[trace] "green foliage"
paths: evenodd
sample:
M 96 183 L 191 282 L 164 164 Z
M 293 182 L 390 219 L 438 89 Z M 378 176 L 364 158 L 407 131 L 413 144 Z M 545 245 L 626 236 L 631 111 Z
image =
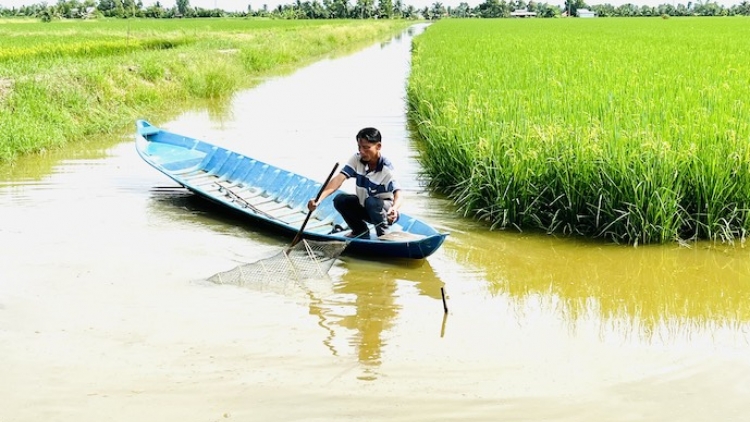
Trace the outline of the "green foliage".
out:
M 167 77 L 167 70 L 157 56 L 147 56 L 142 60 L 140 61 L 136 68 L 136 71 L 139 77 L 146 81 L 154 83 L 159 81 Z
M 448 193 L 466 212 L 498 228 L 512 227 L 576 234 L 635 244 L 667 242 L 676 239 L 704 238 L 729 240 L 745 238 L 750 225 L 750 105 L 738 99 L 750 97 L 750 29 L 742 19 L 712 20 L 688 18 L 677 20 L 629 20 L 441 21 L 416 39 L 408 89 L 409 113 L 424 143 L 421 159 L 433 186 Z
M 190 11 L 189 0 L 176 0 L 176 5 L 179 12 L 182 16 L 189 16 Z
M 242 84 L 241 74 L 236 67 L 231 61 L 211 57 L 199 61 L 193 60 L 183 68 L 183 73 L 180 75 L 188 92 L 191 97 L 206 99 L 221 98 L 237 90 Z

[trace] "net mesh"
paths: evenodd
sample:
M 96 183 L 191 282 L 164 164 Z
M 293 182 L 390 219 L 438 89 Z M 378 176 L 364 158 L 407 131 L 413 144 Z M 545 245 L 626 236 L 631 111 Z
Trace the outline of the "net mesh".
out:
M 228 284 L 241 286 L 250 285 L 261 286 L 266 285 L 326 277 L 329 271 L 346 247 L 348 243 L 344 241 L 313 241 L 304 239 L 292 247 L 284 249 L 273 256 L 251 263 L 240 265 L 230 270 L 218 273 L 210 277 L 209 281 L 219 284 Z

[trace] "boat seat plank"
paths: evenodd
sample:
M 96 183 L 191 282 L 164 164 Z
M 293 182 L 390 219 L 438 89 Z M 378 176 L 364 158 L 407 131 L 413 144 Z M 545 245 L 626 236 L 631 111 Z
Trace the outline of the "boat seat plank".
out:
M 188 179 L 192 179 L 201 177 L 210 176 L 210 174 L 204 170 L 202 168 L 201 170 L 190 172 L 188 172 L 184 174 L 182 174 L 182 177 Z
M 254 206 L 256 206 L 262 203 L 268 202 L 267 199 L 269 197 L 266 191 L 260 190 L 249 195 L 242 195 L 242 198 L 250 202 L 252 202 Z
M 288 212 L 282 212 L 274 213 L 274 214 L 279 216 L 280 217 L 285 217 L 297 214 L 300 214 L 304 216 L 306 215 L 306 213 L 299 209 L 295 208 L 288 208 Z
M 214 175 L 204 174 L 202 175 L 198 175 L 194 177 L 187 178 L 183 177 L 182 179 L 192 184 L 200 183 L 204 183 L 207 181 L 211 181 L 211 182 L 215 181 L 216 177 Z
M 293 224 L 301 222 L 306 218 L 306 214 L 302 214 L 298 215 L 293 217 L 294 218 L 290 218 L 286 221 L 290 224 Z
M 277 205 L 271 206 L 257 207 L 267 212 L 276 214 L 279 211 L 292 209 L 288 204 L 278 203 L 274 203 Z M 262 204 L 265 205 L 267 204 Z
M 198 183 L 193 182 L 192 185 L 196 186 L 197 187 L 206 187 L 211 185 L 215 185 L 215 181 L 213 180 L 204 180 Z
M 279 221 L 283 223 L 287 224 L 287 222 L 277 217 L 263 211 L 259 209 L 249 202 L 246 201 L 242 198 L 236 195 L 230 190 L 219 188 L 216 190 L 225 195 L 221 198 L 228 202 L 249 210 L 259 215 L 269 219 Z
M 198 170 L 190 170 L 183 172 L 174 172 L 173 174 L 182 178 L 186 179 L 190 179 L 199 176 L 208 174 L 203 170 L 201 169 Z
M 263 196 L 256 201 L 253 201 L 254 205 L 257 206 L 264 205 L 272 203 L 278 203 L 275 197 L 265 196 Z
M 216 183 L 226 188 L 235 190 L 235 194 L 236 192 L 235 188 L 239 186 L 241 182 L 237 181 L 231 182 L 227 180 L 221 180 Z
M 258 189 L 251 186 L 245 186 L 240 183 L 236 184 L 230 184 L 226 182 L 221 181 L 217 181 L 217 186 L 221 186 L 222 188 L 229 189 L 235 194 L 242 197 L 244 195 L 248 192 L 254 189 Z M 254 192 L 250 192 L 251 194 Z

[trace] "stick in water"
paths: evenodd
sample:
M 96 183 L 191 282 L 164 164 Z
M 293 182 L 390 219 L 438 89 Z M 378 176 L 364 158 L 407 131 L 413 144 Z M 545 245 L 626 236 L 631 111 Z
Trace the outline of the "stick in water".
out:
M 441 287 L 441 291 L 442 301 L 444 309 L 444 313 L 446 314 L 448 313 L 448 309 L 447 305 L 446 300 L 444 289 L 445 288 Z

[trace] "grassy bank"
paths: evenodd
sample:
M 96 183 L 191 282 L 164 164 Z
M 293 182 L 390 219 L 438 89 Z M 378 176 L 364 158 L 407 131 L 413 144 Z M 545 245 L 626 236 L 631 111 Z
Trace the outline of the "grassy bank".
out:
M 183 20 L 131 20 L 56 22 L 45 24 L 23 20 L 0 22 L 0 161 L 9 161 L 20 155 L 41 151 L 125 128 L 136 118 L 157 113 L 162 116 L 178 113 L 182 106 L 197 99 L 223 98 L 240 89 L 252 86 L 263 76 L 287 71 L 328 55 L 359 47 L 397 32 L 411 24 L 406 21 L 285 21 L 230 19 L 187 19 Z
M 486 221 L 494 228 L 540 229 L 549 232 L 578 234 L 634 244 L 698 238 L 732 240 L 745 238 L 750 228 L 750 74 L 750 26 L 745 18 L 710 19 L 687 18 L 679 19 L 651 19 L 440 21 L 416 39 L 408 92 L 410 115 L 425 143 L 421 159 L 433 186 L 448 193 L 466 213 Z

